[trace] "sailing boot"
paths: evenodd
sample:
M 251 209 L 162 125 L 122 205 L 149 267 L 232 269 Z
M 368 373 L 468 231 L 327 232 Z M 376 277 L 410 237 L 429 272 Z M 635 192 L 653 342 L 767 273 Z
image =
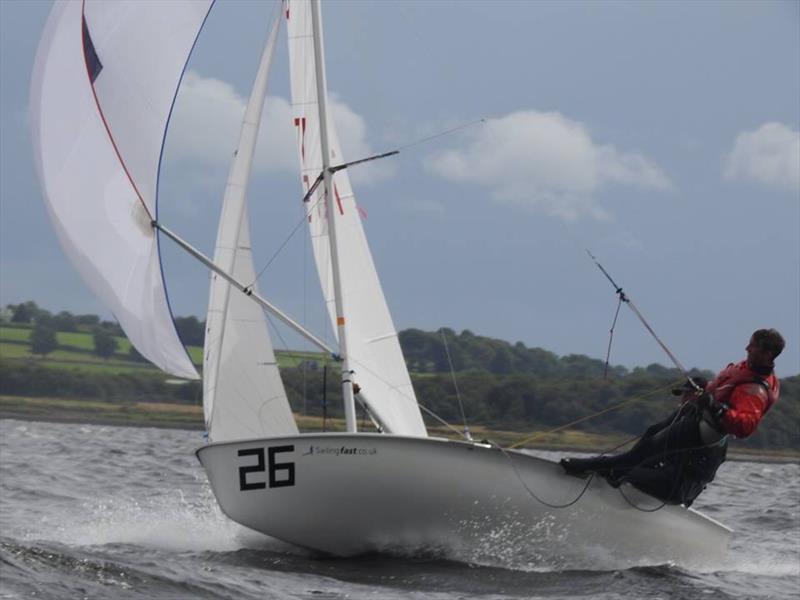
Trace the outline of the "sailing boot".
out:
M 592 472 L 602 474 L 610 470 L 612 466 L 610 457 L 602 456 L 582 459 L 580 458 L 567 458 L 561 459 L 560 464 L 567 474 L 580 477 Z

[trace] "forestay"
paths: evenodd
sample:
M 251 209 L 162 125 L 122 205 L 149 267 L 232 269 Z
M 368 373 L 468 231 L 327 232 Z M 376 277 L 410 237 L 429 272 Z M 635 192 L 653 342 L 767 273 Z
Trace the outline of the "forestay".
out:
M 212 273 L 205 342 L 204 371 L 204 410 L 209 439 L 215 442 L 298 433 L 280 377 L 262 308 L 246 295 L 232 288 L 226 279 Z M 264 51 L 244 117 L 238 145 L 231 166 L 221 214 L 213 262 L 242 282 L 254 282 L 255 276 L 250 240 L 250 230 L 246 200 L 246 193 L 280 18 L 276 18 Z
M 334 201 L 343 311 L 347 329 L 349 358 L 354 376 L 369 404 L 370 409 L 391 433 L 420 436 L 427 435 L 394 327 L 366 240 L 358 209 L 346 171 L 338 171 L 332 178 Z M 290 0 L 286 5 L 288 32 L 293 114 L 300 156 L 303 190 L 307 191 L 323 168 L 310 1 L 306 0 Z M 308 219 L 314 255 L 327 308 L 335 331 L 337 326 L 327 221 L 324 198 L 324 186 L 320 185 L 305 207 Z M 334 166 L 344 162 L 334 124 L 328 122 L 330 164 Z
M 175 94 L 190 51 L 211 5 L 211 0 L 173 0 L 169 2 L 139 2 L 132 0 L 109 2 L 55 2 L 37 53 L 31 92 L 31 107 L 33 146 L 49 212 L 65 252 L 90 287 L 113 313 L 140 353 L 165 371 L 183 377 L 198 377 L 175 330 L 163 283 L 157 238 L 150 223 L 156 217 L 158 175 L 163 142 Z

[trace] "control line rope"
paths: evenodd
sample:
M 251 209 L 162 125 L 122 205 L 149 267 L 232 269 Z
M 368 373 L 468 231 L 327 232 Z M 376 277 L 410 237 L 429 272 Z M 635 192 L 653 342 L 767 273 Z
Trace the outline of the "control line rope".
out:
M 635 397 L 612 406 L 575 420 L 550 430 L 538 432 L 530 437 L 517 442 L 508 447 L 510 450 L 526 444 L 535 439 L 545 436 L 570 428 L 575 425 L 588 420 L 623 407 L 674 387 L 675 383 L 670 383 L 669 385 L 658 388 L 640 396 Z
M 513 459 L 506 450 L 494 442 L 488 441 L 490 445 L 500 451 L 509 462 L 517 478 L 528 494 L 534 499 L 540 503 L 550 508 L 557 509 L 567 508 L 575 504 L 581 499 L 588 489 L 595 476 L 594 473 L 591 473 L 582 489 L 575 498 L 563 504 L 556 504 L 550 503 L 542 499 L 532 491 L 524 479 Z

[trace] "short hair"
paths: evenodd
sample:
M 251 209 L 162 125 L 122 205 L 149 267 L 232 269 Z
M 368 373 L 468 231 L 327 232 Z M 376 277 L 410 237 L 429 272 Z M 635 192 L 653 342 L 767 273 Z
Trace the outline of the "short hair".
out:
M 777 357 L 783 350 L 785 346 L 785 341 L 781 334 L 775 329 L 758 329 L 752 335 L 752 339 L 760 349 L 770 352 L 773 359 Z

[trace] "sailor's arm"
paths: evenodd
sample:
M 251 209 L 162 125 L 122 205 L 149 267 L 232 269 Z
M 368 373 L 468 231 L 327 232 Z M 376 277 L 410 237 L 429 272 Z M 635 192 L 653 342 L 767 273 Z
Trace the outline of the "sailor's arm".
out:
M 767 393 L 763 386 L 756 383 L 745 383 L 737 386 L 733 392 L 728 402 L 728 408 L 721 416 L 720 423 L 725 432 L 740 438 L 748 437 L 755 431 L 764 413 L 764 409 L 767 403 Z

